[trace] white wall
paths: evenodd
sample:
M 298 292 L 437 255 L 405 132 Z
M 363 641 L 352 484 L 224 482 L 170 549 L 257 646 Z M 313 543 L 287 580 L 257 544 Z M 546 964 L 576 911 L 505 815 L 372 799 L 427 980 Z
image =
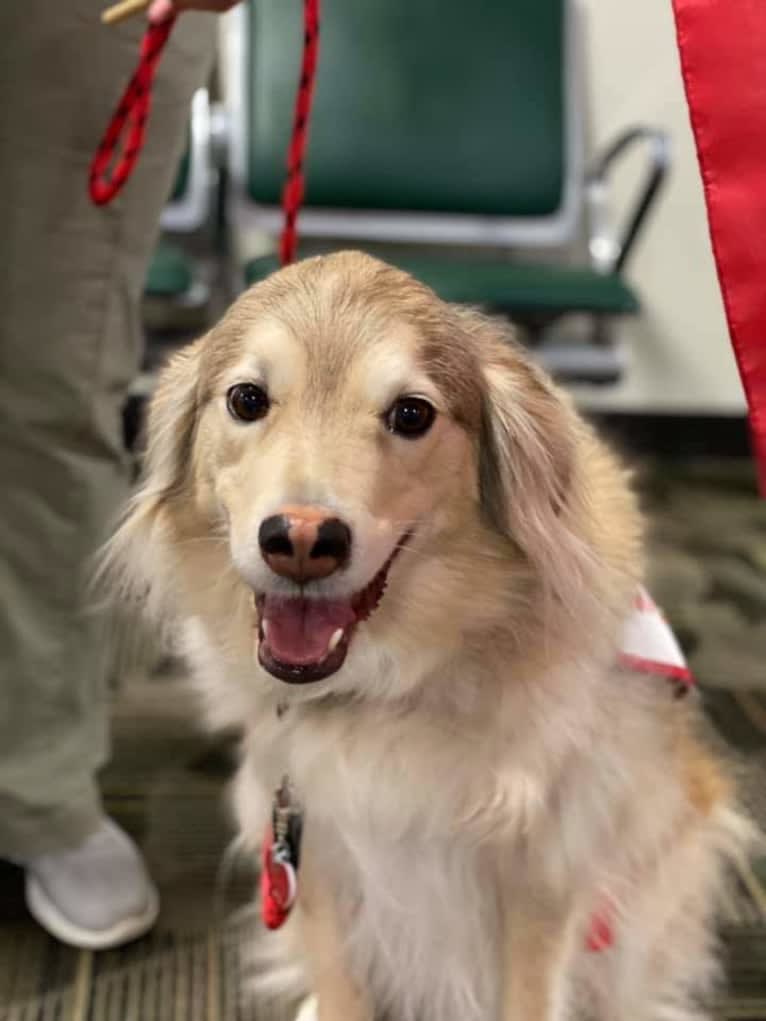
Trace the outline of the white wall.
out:
M 606 393 L 588 387 L 581 390 L 582 403 L 626 409 L 740 414 L 745 404 L 728 335 L 708 237 L 701 183 L 682 85 L 670 0 L 582 0 L 587 14 L 586 35 L 593 144 L 596 151 L 626 126 L 642 122 L 667 128 L 673 141 L 673 172 L 627 274 L 643 299 L 645 310 L 641 319 L 618 327 L 632 362 L 624 383 Z M 632 171 L 621 173 L 615 197 L 624 199 L 635 179 Z

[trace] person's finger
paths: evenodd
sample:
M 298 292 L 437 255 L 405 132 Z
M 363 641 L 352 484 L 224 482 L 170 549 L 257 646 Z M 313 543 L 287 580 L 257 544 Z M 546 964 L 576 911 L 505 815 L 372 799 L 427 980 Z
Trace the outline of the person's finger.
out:
M 235 6 L 240 0 L 154 0 L 149 10 L 149 18 L 151 22 L 156 23 L 165 19 L 171 14 L 176 14 L 188 10 L 204 11 L 222 13 Z
M 174 5 L 172 0 L 153 0 L 148 10 L 148 18 L 151 23 L 156 24 L 166 20 L 174 11 Z

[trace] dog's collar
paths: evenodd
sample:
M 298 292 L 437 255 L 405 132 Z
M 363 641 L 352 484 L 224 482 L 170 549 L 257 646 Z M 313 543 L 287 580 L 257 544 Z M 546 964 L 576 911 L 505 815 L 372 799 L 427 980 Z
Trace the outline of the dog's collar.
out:
M 277 719 L 281 720 L 292 710 L 303 707 L 303 708 L 324 709 L 340 707 L 351 704 L 356 696 L 351 693 L 336 693 L 328 692 L 320 696 L 313 697 L 309 700 L 294 700 L 287 697 L 280 698 L 276 704 L 275 711 Z

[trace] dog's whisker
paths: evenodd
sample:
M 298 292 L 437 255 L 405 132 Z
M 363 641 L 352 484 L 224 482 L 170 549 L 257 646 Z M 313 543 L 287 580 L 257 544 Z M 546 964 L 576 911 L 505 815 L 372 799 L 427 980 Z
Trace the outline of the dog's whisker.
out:
M 453 564 L 461 557 L 467 561 L 474 562 L 478 560 L 499 563 L 510 567 L 512 562 L 507 554 L 501 554 L 474 548 L 467 549 L 462 553 L 455 551 L 450 552 Z M 417 549 L 407 542 L 400 542 L 395 545 L 394 549 L 411 558 L 419 557 L 425 559 L 433 559 L 439 556 L 432 551 L 425 551 Z
M 228 542 L 228 536 L 223 535 L 194 537 L 178 540 L 175 544 L 176 548 L 203 545 L 213 545 L 221 547 L 226 546 Z

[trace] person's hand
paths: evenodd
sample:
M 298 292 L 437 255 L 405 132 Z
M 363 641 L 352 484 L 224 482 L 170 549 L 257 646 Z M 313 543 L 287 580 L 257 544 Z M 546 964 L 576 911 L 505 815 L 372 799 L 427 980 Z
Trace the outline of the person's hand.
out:
M 188 10 L 208 11 L 218 13 L 222 13 L 237 5 L 241 0 L 153 0 L 148 11 L 149 21 L 156 24 L 165 20 L 171 15 Z

